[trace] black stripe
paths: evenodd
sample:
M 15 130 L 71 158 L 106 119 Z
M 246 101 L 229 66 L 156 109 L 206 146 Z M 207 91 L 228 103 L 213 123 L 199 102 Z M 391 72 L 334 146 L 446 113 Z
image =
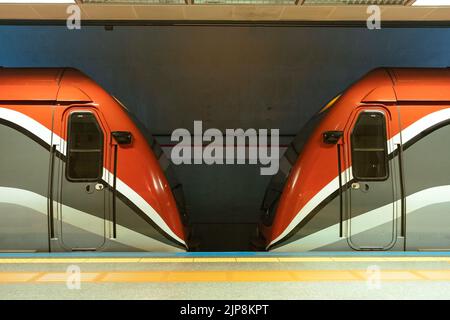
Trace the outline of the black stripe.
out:
M 343 198 L 342 183 L 341 170 L 342 172 L 341 163 L 341 157 L 340 146 L 341 145 L 337 144 L 337 157 L 338 167 L 339 187 L 339 214 L 340 218 L 339 223 L 339 237 L 343 238 Z
M 323 208 L 335 198 L 342 192 L 342 193 L 350 188 L 351 184 L 357 180 L 353 179 L 344 186 L 341 191 L 338 189 L 331 194 L 316 207 L 290 232 L 284 237 L 275 243 L 269 246 L 267 250 L 282 246 L 304 226 L 308 222 Z M 413 145 L 433 132 L 445 126 L 450 124 L 450 119 L 447 119 L 424 130 L 415 136 L 410 140 L 404 144 L 401 149 L 397 148 L 387 156 L 389 161 L 393 160 L 397 155 L 401 156 L 399 152 L 404 151 Z M 406 209 L 404 202 L 406 195 L 403 186 L 401 186 L 402 214 Z M 404 224 L 403 228 L 407 228 Z M 403 223 L 407 223 L 404 220 Z
M 4 125 L 18 131 L 34 141 L 44 148 L 50 151 L 50 145 L 34 134 L 26 129 L 20 126 L 13 122 L 11 122 L 2 118 L 0 118 L 0 124 Z
M 177 240 L 172 237 L 158 226 L 156 223 L 141 210 L 124 195 L 117 191 L 117 196 L 126 204 L 136 213 L 148 223 L 165 238 L 172 244 L 176 246 L 181 248 L 186 249 L 186 246 Z M 51 152 L 50 145 L 46 142 L 31 132 L 15 123 L 8 121 L 4 119 L 0 118 L 0 123 L 17 131 L 23 134 L 31 139 L 50 152 Z M 65 162 L 66 158 L 59 150 L 55 150 L 55 155 L 63 161 Z M 108 188 L 111 189 L 111 188 L 108 184 Z M 147 235 L 143 234 L 143 235 L 148 237 Z M 141 232 L 135 231 L 139 233 Z
M 112 185 L 113 199 L 112 210 L 113 210 L 112 214 L 113 224 L 113 238 L 117 238 L 117 228 L 116 224 L 117 224 L 116 214 L 116 210 L 117 190 L 116 186 L 117 178 L 117 164 L 118 148 L 117 144 L 113 146 L 114 150 L 114 162 L 113 167 L 114 165 L 113 172 L 113 187 Z
M 403 150 L 407 149 L 417 142 L 430 134 L 435 131 L 445 126 L 450 124 L 450 119 L 445 120 L 430 127 L 429 127 L 418 134 L 411 139 L 403 145 Z
M 336 21 L 310 21 L 306 20 L 286 21 L 260 20 L 251 21 L 247 20 L 232 21 L 228 20 L 118 20 L 91 20 L 87 19 L 82 22 L 82 26 L 98 26 L 102 27 L 125 26 L 160 26 L 183 27 L 189 26 L 192 27 L 217 26 L 238 27 L 288 27 L 335 27 L 350 28 L 367 29 L 367 24 L 366 20 L 354 20 L 350 21 L 346 20 Z M 383 29 L 392 28 L 441 28 L 450 26 L 450 21 L 446 20 L 434 20 L 430 21 L 418 20 L 410 20 L 406 21 L 383 21 L 382 25 Z M 66 26 L 66 20 L 62 19 L 41 19 L 37 20 L 29 19 L 0 19 L 0 25 L 53 26 Z

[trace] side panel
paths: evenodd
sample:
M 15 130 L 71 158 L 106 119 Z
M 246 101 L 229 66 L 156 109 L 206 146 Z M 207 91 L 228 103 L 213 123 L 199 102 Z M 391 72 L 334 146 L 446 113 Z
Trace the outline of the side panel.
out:
M 0 235 L 0 251 L 48 251 L 49 246 L 48 237 L 47 195 L 48 191 L 49 158 L 49 148 L 36 138 L 32 133 L 12 122 L 7 121 L 0 117 Z M 42 113 L 48 112 L 50 115 L 50 110 L 42 109 Z
M 422 132 L 416 139 L 405 144 L 404 160 L 406 202 L 406 250 L 450 250 L 450 144 L 449 140 L 450 134 L 450 124 L 447 119 L 443 122 Z
M 286 238 L 285 240 L 274 246 L 273 251 L 284 252 L 320 250 L 327 251 L 346 251 L 354 249 L 379 250 L 403 250 L 403 240 L 400 236 L 401 191 L 399 158 L 397 154 L 398 148 L 398 139 L 387 136 L 387 146 L 388 156 L 387 165 L 389 172 L 389 177 L 382 181 L 359 181 L 359 189 L 352 189 L 352 184 L 356 182 L 352 174 L 352 170 L 349 150 L 350 144 L 349 138 L 354 122 L 349 120 L 346 139 L 341 141 L 340 149 L 341 165 L 342 200 L 339 192 L 338 163 L 338 156 L 337 145 L 333 146 L 335 157 L 328 156 L 328 166 L 335 166 L 336 178 L 320 192 L 326 191 L 330 194 L 309 212 Z M 385 110 L 388 128 L 395 125 L 398 120 L 397 108 L 387 109 L 375 106 L 363 108 L 373 110 Z M 368 189 L 362 184 L 370 184 Z M 320 169 L 313 174 L 320 174 Z

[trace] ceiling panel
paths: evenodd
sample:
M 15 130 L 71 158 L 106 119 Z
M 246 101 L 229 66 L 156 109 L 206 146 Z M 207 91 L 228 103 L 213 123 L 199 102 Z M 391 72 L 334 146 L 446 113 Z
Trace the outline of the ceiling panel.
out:
M 217 6 L 200 5 L 196 6 L 184 6 L 185 18 L 189 20 L 231 20 L 233 16 L 233 6 Z
M 289 7 L 288 9 L 283 10 L 281 17 L 282 20 L 295 20 L 300 19 L 310 21 L 321 20 L 325 19 L 334 11 L 335 7 L 331 6 L 297 6 L 293 7 Z
M 161 5 L 182 4 L 186 4 L 185 0 L 84 0 L 81 2 L 88 4 L 124 4 L 131 5 L 129 4 L 143 5 L 147 5 L 156 4 Z
M 401 5 L 405 4 L 408 0 L 306 0 L 302 3 L 305 5 Z
M 185 18 L 184 11 L 185 6 L 158 6 L 138 5 L 134 5 L 134 9 L 137 19 L 144 20 L 182 20 Z
M 407 12 L 404 11 L 404 8 L 400 7 L 387 7 L 382 10 L 381 18 L 385 20 L 422 20 L 434 10 L 436 9 L 431 8 L 422 8 L 415 10 L 420 8 L 413 7 L 409 8 Z
M 38 13 L 29 6 L 27 5 L 21 5 L 17 4 L 13 5 L 3 4 L 1 5 L 0 6 L 0 19 L 9 19 L 12 17 L 23 17 L 23 19 L 39 19 L 41 18 Z
M 132 20 L 137 18 L 136 14 L 132 6 L 126 5 L 102 5 L 88 4 L 84 4 L 82 7 L 83 12 L 87 15 L 88 19 L 101 20 L 125 20 L 130 19 Z

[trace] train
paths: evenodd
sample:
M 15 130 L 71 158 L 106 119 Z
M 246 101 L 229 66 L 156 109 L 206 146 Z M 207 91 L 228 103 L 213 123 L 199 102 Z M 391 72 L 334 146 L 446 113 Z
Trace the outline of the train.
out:
M 261 205 L 262 212 L 253 244 L 256 249 L 279 252 L 329 251 L 450 251 L 450 68 L 391 68 L 387 67 L 372 70 L 334 98 L 312 117 L 290 144 L 280 160 L 280 171 L 270 180 Z
M 143 124 L 121 103 L 85 74 L 73 68 L 0 68 L 0 252 L 122 251 L 182 252 L 189 249 L 190 229 L 182 185 L 176 177 L 174 170 L 161 148 Z

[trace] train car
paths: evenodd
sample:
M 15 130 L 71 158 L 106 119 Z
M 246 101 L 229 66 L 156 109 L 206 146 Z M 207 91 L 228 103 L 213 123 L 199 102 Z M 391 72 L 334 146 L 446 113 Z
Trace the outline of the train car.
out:
M 123 105 L 80 71 L 69 68 L 0 68 L 0 251 L 31 251 L 44 252 L 67 251 L 154 251 L 163 252 L 184 251 L 188 249 L 189 228 L 181 184 L 176 180 L 169 162 L 156 142 L 146 130 L 127 110 Z
M 280 171 L 271 181 L 266 191 L 262 206 L 263 214 L 254 243 L 262 249 L 285 252 L 298 251 L 377 250 L 409 251 L 450 250 L 450 68 L 379 68 L 370 72 L 329 103 L 309 121 L 293 141 L 280 161 Z

